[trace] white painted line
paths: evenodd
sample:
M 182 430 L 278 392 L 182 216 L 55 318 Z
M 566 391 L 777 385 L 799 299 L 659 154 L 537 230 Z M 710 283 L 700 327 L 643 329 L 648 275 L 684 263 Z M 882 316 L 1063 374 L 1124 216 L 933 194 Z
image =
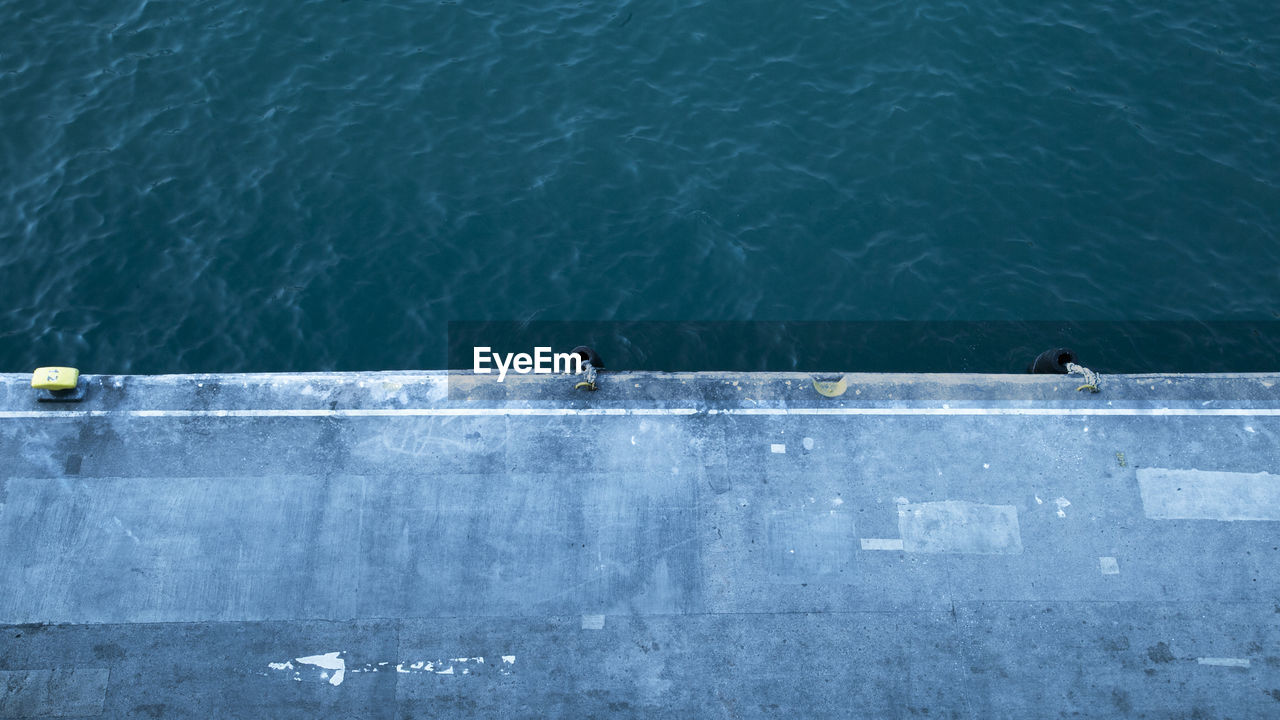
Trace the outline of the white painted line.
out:
M 903 541 L 899 539 L 862 538 L 860 541 L 862 550 L 902 551 L 904 548 Z
M 786 445 L 784 444 L 775 443 L 770 445 L 770 449 L 772 453 L 777 454 L 786 454 Z
M 599 630 L 603 629 L 605 622 L 605 615 L 583 615 L 581 618 L 581 629 L 588 630 Z
M 1280 416 L 1280 408 L 1220 408 L 1216 409 L 1200 408 L 984 408 L 925 407 L 905 408 L 869 408 L 755 408 L 721 409 L 719 414 L 738 415 L 915 415 L 938 416 L 1004 415 L 1013 416 Z
M 1115 557 L 1099 557 L 1099 564 L 1101 573 L 1105 575 L 1118 575 L 1119 573 L 1118 563 Z
M 1201 665 L 1247 668 L 1252 664 L 1248 658 L 1229 658 L 1201 657 L 1196 660 Z
M 701 414 L 783 416 L 1127 416 L 1150 417 L 1190 416 L 1203 417 L 1280 417 L 1280 408 L 1096 408 L 886 408 L 868 407 L 864 408 L 750 408 L 728 409 L 668 408 L 382 408 L 360 409 L 240 409 L 218 410 L 92 410 L 0 411 L 0 419 L 59 419 L 95 417 L 168 418 L 216 417 L 221 418 L 312 417 L 349 418 L 382 417 L 466 417 L 627 416 L 691 416 Z
M 0 411 L 0 419 L 82 418 L 89 417 L 172 418 L 214 417 L 219 418 L 319 417 L 344 418 L 427 416 L 455 417 L 476 416 L 685 416 L 698 414 L 699 410 L 688 408 L 405 408 L 335 410 L 321 409 L 253 409 L 231 410 L 139 410 L 117 411 Z

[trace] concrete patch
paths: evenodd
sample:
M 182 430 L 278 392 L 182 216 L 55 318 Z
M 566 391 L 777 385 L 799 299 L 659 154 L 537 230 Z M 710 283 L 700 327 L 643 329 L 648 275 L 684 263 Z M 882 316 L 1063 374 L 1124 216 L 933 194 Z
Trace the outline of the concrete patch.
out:
M 855 533 L 853 520 L 849 514 L 835 510 L 815 509 L 809 510 L 792 510 L 776 511 L 767 518 L 767 533 L 772 571 L 785 582 L 807 582 L 817 576 L 829 579 L 850 570 L 849 564 L 853 554 Z
M 904 548 L 906 552 L 935 553 L 1016 554 L 1022 551 L 1016 507 L 1008 505 L 984 505 L 960 500 L 899 505 L 899 526 Z
M 1115 557 L 1099 557 L 1099 564 L 1101 573 L 1105 575 L 1118 575 L 1120 571 L 1119 570 L 1118 563 Z
M 0 672 L 0 718 L 95 716 L 102 713 L 110 671 L 100 668 L 78 668 L 71 669 L 13 670 Z
M 1280 476 L 1264 472 L 1248 473 L 1209 471 L 1186 469 L 1141 468 L 1136 471 L 1145 516 L 1152 519 L 1203 519 L 1223 521 L 1280 521 Z
M 581 629 L 588 630 L 600 630 L 604 628 L 605 622 L 605 616 L 601 614 L 595 614 L 591 615 L 583 615 L 581 618 Z

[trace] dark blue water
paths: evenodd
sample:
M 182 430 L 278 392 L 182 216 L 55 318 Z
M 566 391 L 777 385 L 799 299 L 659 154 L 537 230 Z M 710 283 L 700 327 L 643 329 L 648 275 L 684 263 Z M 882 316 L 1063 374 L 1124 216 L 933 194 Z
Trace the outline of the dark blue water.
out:
M 1280 312 L 1280 5 L 1274 2 L 677 2 L 243 2 L 0 1 L 0 371 L 64 362 L 94 373 L 441 367 L 448 321 L 649 320 L 946 320 L 1276 320 Z

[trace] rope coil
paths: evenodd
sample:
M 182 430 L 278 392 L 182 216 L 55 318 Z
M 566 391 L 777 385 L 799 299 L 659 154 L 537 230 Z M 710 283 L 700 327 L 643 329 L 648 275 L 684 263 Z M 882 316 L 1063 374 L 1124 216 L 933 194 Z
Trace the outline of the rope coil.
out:
M 597 371 L 590 361 L 585 361 L 582 365 L 585 376 L 585 380 L 574 385 L 575 389 L 584 389 L 590 391 L 596 391 L 598 388 L 595 381 L 596 379 Z
M 1083 391 L 1087 390 L 1092 393 L 1098 393 L 1100 389 L 1101 378 L 1099 374 L 1089 369 L 1072 362 L 1068 362 L 1065 366 L 1069 374 L 1078 374 L 1083 376 L 1085 382 L 1076 388 L 1077 391 Z

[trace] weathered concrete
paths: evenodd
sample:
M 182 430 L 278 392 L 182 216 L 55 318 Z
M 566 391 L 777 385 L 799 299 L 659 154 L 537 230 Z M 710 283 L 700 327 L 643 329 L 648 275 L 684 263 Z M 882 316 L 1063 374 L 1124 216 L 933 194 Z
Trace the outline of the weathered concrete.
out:
M 91 376 L 87 401 L 78 405 L 37 404 L 24 376 L 0 376 L 0 717 L 96 713 L 106 717 L 761 717 L 1260 717 L 1280 714 L 1280 386 L 1280 376 L 1110 376 L 1101 395 L 1076 393 L 1074 379 L 1042 376 L 850 375 L 844 396 L 823 398 L 805 375 L 603 374 L 599 393 L 575 392 L 564 378 L 509 377 L 504 384 L 429 372 L 341 375 Z

